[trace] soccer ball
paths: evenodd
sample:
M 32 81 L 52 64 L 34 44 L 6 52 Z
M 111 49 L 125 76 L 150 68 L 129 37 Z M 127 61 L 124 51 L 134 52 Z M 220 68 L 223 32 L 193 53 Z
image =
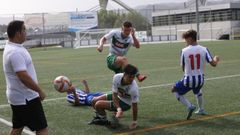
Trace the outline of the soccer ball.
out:
M 53 82 L 54 88 L 59 92 L 65 92 L 70 88 L 72 84 L 69 78 L 65 76 L 59 76 L 55 78 Z

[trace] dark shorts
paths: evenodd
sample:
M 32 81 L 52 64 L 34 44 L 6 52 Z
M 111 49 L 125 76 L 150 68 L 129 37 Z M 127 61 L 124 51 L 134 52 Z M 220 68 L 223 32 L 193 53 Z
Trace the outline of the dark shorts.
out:
M 91 106 L 92 106 L 92 102 L 94 97 L 97 97 L 103 95 L 104 93 L 99 92 L 97 93 L 90 93 L 87 95 L 86 102 L 85 100 L 86 105 Z
M 199 86 L 200 87 L 193 88 L 185 86 L 183 80 L 179 80 L 181 81 L 177 81 L 175 84 L 175 87 L 177 91 L 177 92 L 179 95 L 183 95 L 190 91 L 191 90 L 192 90 L 194 94 L 198 94 L 201 89 L 203 85 Z
M 23 128 L 25 126 L 27 126 L 30 130 L 34 131 L 38 131 L 43 129 L 47 127 L 47 123 L 46 119 L 41 102 L 39 98 L 35 98 L 35 99 L 29 101 L 28 100 L 26 105 L 20 105 L 14 106 L 16 105 L 11 105 L 12 111 L 12 119 L 13 127 L 11 127 L 15 129 L 19 128 Z

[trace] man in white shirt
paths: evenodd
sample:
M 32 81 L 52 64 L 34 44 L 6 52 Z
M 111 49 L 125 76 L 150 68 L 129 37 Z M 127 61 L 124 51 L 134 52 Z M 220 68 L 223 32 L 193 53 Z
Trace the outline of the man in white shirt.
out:
M 189 102 L 184 96 L 185 94 L 191 90 L 192 90 L 195 95 L 196 98 L 198 103 L 198 110 L 194 113 L 201 115 L 205 115 L 206 113 L 203 107 L 203 94 L 201 89 L 204 84 L 204 68 L 206 64 L 206 62 L 210 63 L 211 66 L 216 67 L 219 61 L 219 57 L 217 56 L 216 55 L 213 59 L 208 49 L 207 48 L 202 46 L 197 43 L 197 32 L 194 30 L 190 30 L 182 34 L 187 44 L 187 47 L 183 48 L 181 54 L 181 65 L 184 72 L 184 75 L 182 79 L 176 82 L 172 89 L 172 91 L 175 95 L 178 100 L 179 101 L 187 107 L 188 113 L 187 118 L 188 120 L 192 116 L 192 112 L 197 108 Z
M 113 118 L 114 118 L 114 122 L 118 121 L 118 118 L 121 118 L 123 115 L 123 111 L 127 111 L 128 110 L 132 107 L 133 115 L 133 121 L 129 128 L 133 129 L 137 127 L 137 119 L 138 109 L 137 104 L 139 101 L 139 89 L 137 84 L 135 80 L 134 80 L 136 76 L 137 72 L 137 68 L 132 65 L 128 64 L 124 69 L 124 73 L 119 73 L 114 75 L 113 79 L 112 88 L 112 92 L 106 94 L 95 98 L 93 101 L 93 107 L 95 108 L 96 112 L 96 116 L 92 121 L 90 124 L 100 124 L 105 122 L 108 123 L 105 110 L 113 111 L 117 113 L 116 114 Z
M 122 73 L 125 66 L 129 63 L 127 58 L 126 56 L 128 51 L 132 45 L 137 48 L 140 48 L 140 44 L 136 37 L 135 36 L 135 30 L 133 27 L 131 22 L 127 21 L 124 21 L 122 25 L 122 30 L 113 30 L 108 33 L 101 38 L 100 40 L 100 44 L 97 49 L 100 52 L 104 51 L 103 50 L 103 46 L 106 42 L 107 40 L 111 39 L 111 44 L 109 50 L 109 54 L 107 57 L 107 64 L 108 68 L 116 73 Z M 141 82 L 146 79 L 146 76 L 143 75 L 139 73 L 138 72 L 136 76 L 139 82 Z
M 47 127 L 47 123 L 41 102 L 46 96 L 38 84 L 37 76 L 35 70 L 31 57 L 28 51 L 24 48 L 22 43 L 25 41 L 26 33 L 26 29 L 23 21 L 19 21 L 15 20 L 15 21 L 10 22 L 7 28 L 7 32 L 9 40 L 6 44 L 4 49 L 3 56 L 3 66 L 7 87 L 6 93 L 7 95 L 8 101 L 11 106 L 12 110 L 12 120 L 13 126 L 10 132 L 10 135 L 20 135 L 24 127 L 25 126 L 29 127 L 32 131 L 36 131 L 36 135 L 47 135 L 48 133 Z

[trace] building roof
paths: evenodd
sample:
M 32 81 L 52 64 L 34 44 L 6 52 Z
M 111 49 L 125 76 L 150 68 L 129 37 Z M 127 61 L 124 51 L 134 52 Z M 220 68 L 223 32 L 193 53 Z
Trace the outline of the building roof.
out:
M 208 11 L 227 9 L 240 9 L 240 3 L 227 3 L 225 4 L 211 5 L 207 6 L 203 6 L 199 7 L 199 12 L 204 11 Z M 192 8 L 181 9 L 175 10 L 166 10 L 154 12 L 153 11 L 152 16 L 163 16 L 167 15 L 180 14 L 189 13 L 189 11 L 191 12 L 195 12 L 196 9 L 194 5 Z

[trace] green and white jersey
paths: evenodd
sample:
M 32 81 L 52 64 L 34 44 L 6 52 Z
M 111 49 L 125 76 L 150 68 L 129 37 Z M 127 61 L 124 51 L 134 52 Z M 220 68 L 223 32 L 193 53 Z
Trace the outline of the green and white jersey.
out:
M 109 55 L 125 56 L 127 53 L 131 45 L 133 45 L 133 39 L 131 35 L 131 34 L 127 37 L 123 37 L 122 34 L 121 30 L 113 30 L 111 31 L 107 34 L 104 36 L 107 40 L 111 39 L 111 44 L 109 50 Z
M 133 82 L 129 85 L 123 85 L 122 86 L 121 81 L 123 77 L 123 73 L 117 73 L 119 74 L 115 74 L 113 78 L 112 89 L 113 93 L 118 93 L 118 96 L 120 100 L 127 104 L 131 106 L 133 104 L 131 103 L 135 103 L 139 102 L 139 89 L 137 84 L 135 80 L 133 80 Z

